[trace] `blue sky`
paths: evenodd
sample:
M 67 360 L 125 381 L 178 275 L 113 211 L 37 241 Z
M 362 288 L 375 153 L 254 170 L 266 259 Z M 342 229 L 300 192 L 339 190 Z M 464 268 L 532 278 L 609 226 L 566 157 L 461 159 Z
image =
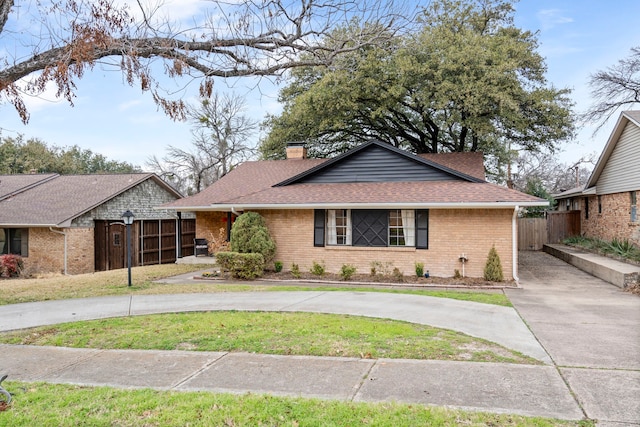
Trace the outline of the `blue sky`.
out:
M 77 145 L 116 160 L 125 161 L 142 166 L 150 155 L 163 156 L 168 145 L 187 148 L 192 140 L 189 123 L 172 122 L 154 105 L 150 94 L 124 84 L 120 72 L 106 71 L 97 67 L 77 83 L 77 97 L 72 108 L 63 100 L 57 101 L 50 95 L 45 99 L 28 99 L 31 118 L 27 125 L 23 125 L 12 107 L 7 104 L 0 105 L 0 131 L 2 136 L 16 136 L 19 132 L 28 138 L 36 137 L 50 144 L 61 146 Z M 539 32 L 540 52 L 546 59 L 548 81 L 558 88 L 570 87 L 576 111 L 584 111 L 591 103 L 588 85 L 589 75 L 614 64 L 629 55 L 631 47 L 640 45 L 640 32 L 637 21 L 640 14 L 640 0 L 617 0 L 611 3 L 600 0 L 521 0 L 516 6 L 515 24 L 521 28 Z M 215 84 L 218 89 L 232 92 L 247 97 L 247 115 L 261 121 L 266 113 L 276 113 L 281 110 L 277 102 L 277 87 L 267 79 L 246 78 L 233 81 L 218 80 Z M 560 160 L 569 163 L 588 153 L 601 151 L 614 124 L 614 119 L 593 137 L 594 126 L 581 126 L 576 140 L 563 146 Z M 198 0 L 175 1 L 183 12 L 189 12 L 198 7 Z M 197 84 L 186 91 L 186 99 L 196 100 Z

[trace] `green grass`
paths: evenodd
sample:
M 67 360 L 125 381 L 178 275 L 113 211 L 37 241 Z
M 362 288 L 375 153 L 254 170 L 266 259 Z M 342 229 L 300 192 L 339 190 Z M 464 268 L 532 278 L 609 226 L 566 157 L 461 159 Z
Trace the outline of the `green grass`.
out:
M 501 292 L 417 290 L 382 287 L 314 286 L 310 285 L 306 286 L 280 285 L 258 281 L 247 284 L 227 283 L 209 280 L 204 280 L 193 283 L 166 284 L 153 282 L 158 279 L 201 270 L 208 267 L 200 265 L 186 265 L 167 264 L 151 266 L 137 267 L 132 269 L 132 287 L 127 287 L 127 270 L 123 269 L 87 274 L 68 276 L 59 275 L 34 279 L 22 279 L 0 280 L 0 305 L 40 301 L 118 295 L 176 294 L 193 293 L 271 291 L 306 291 L 310 290 L 337 291 L 359 291 L 404 293 L 465 300 L 507 306 L 511 306 L 507 297 Z
M 454 331 L 400 321 L 356 316 L 308 313 L 252 312 L 226 312 L 178 313 L 138 316 L 69 323 L 0 334 L 0 342 L 8 344 L 46 345 L 82 348 L 223 351 L 289 355 L 336 356 L 366 358 L 391 358 L 453 360 L 538 364 L 539 361 L 491 342 Z
M 566 426 L 595 426 L 592 422 L 569 422 L 545 418 L 475 412 L 411 404 L 385 403 L 360 403 L 313 399 L 279 397 L 249 394 L 241 395 L 221 394 L 205 392 L 173 392 L 149 390 L 124 390 L 101 387 L 92 387 L 35 383 L 24 383 L 11 381 L 3 383 L 14 393 L 14 403 L 4 412 L 0 412 L 0 424 L 13 427 L 26 426 L 116 426 L 120 427 L 137 426 L 235 426 L 378 426 L 382 427 L 411 426 L 521 426 L 525 427 Z

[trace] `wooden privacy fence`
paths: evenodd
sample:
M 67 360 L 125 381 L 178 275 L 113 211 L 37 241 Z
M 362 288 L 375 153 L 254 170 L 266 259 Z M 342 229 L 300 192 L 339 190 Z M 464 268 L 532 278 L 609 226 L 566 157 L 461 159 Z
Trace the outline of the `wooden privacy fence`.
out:
M 566 238 L 579 235 L 581 234 L 581 211 L 577 210 L 573 210 L 571 211 L 559 211 L 549 212 L 547 216 L 547 231 L 548 239 L 547 243 L 560 243 Z
M 547 243 L 547 218 L 520 218 L 518 221 L 518 250 L 542 250 L 544 244 Z
M 557 211 L 548 213 L 546 218 L 520 218 L 518 221 L 518 250 L 542 250 L 544 244 L 549 243 L 561 243 L 565 238 L 581 234 L 580 211 Z

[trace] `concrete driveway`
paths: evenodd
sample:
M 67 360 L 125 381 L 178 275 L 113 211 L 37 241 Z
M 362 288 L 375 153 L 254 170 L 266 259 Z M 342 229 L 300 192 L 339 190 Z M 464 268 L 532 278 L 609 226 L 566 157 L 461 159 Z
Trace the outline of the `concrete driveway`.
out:
M 543 347 L 551 357 L 559 372 L 574 394 L 588 417 L 599 420 L 599 425 L 640 425 L 640 298 L 579 270 L 543 252 L 520 252 L 520 276 L 522 289 L 515 289 L 506 291 L 514 306 Z

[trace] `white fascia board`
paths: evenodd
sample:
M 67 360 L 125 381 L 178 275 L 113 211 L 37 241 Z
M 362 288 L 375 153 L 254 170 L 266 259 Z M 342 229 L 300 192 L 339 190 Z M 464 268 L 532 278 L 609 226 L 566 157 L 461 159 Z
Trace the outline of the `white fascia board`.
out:
M 0 227 L 7 228 L 48 228 L 50 227 L 59 228 L 61 227 L 57 224 L 29 224 L 9 223 L 3 223 L 5 224 L 0 224 Z
M 502 209 L 520 207 L 549 206 L 549 202 L 547 200 L 538 202 L 489 202 L 467 203 L 358 203 L 318 203 L 296 204 L 220 204 L 207 207 L 198 206 L 196 210 L 203 211 L 228 211 L 232 210 L 242 211 L 252 209 L 262 209 L 266 210 L 279 209 L 332 209 L 417 209 L 415 208 L 432 209 Z M 179 210 L 192 210 L 189 208 L 182 208 Z

